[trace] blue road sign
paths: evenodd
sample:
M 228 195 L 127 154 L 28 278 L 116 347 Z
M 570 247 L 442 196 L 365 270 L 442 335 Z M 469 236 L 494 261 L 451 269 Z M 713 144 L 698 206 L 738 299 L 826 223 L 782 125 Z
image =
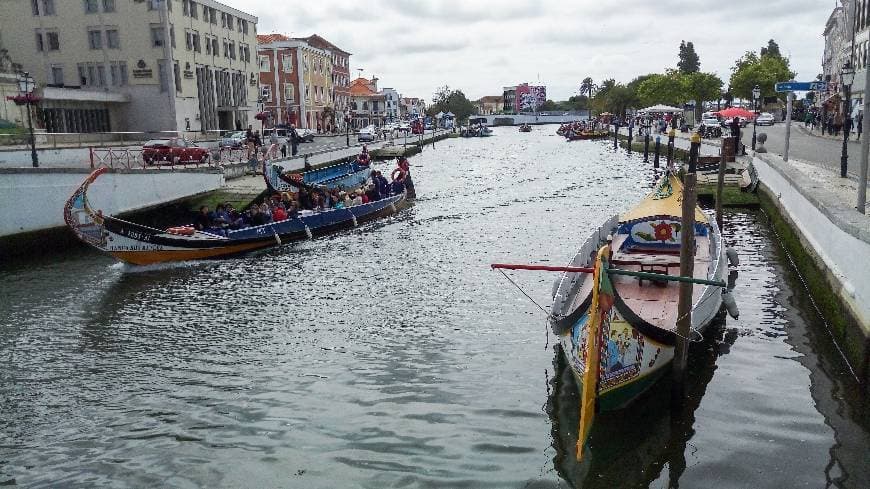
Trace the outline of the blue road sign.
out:
M 778 92 L 801 91 L 813 91 L 823 89 L 825 85 L 824 82 L 781 82 L 775 84 L 775 91 Z

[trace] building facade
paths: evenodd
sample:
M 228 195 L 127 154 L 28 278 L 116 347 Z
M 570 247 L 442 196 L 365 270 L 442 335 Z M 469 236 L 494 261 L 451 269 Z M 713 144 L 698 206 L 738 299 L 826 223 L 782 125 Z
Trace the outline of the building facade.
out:
M 400 107 L 401 95 L 394 89 L 385 87 L 379 92 L 384 98 L 384 103 L 385 117 L 388 122 L 397 121 L 401 119 L 401 111 Z
M 383 94 L 379 93 L 377 85 L 378 78 L 374 77 L 370 80 L 361 77 L 352 81 L 349 86 L 350 98 L 350 113 L 352 128 L 357 129 L 363 128 L 369 125 L 374 125 L 378 127 L 384 125 L 386 117 Z
M 476 101 L 476 107 L 478 115 L 489 115 L 501 113 L 504 109 L 504 98 L 501 96 L 484 96 Z
M 422 98 L 410 97 L 402 97 L 400 103 L 400 117 L 404 119 L 407 118 L 416 119 L 424 115 L 426 107 L 425 102 Z
M 348 111 L 350 99 L 349 87 L 350 83 L 349 66 L 350 53 L 339 48 L 327 40 L 316 34 L 303 39 L 307 44 L 323 50 L 332 58 L 332 95 L 334 114 L 335 114 L 334 121 L 331 121 L 339 131 L 344 131 L 345 118 L 344 115 Z
M 153 0 L 133 1 L 111 0 L 8 0 L 0 3 L 0 30 L 4 46 L 18 63 L 35 78 L 41 99 L 39 125 L 49 132 L 154 131 L 198 132 L 236 129 L 244 126 L 252 119 L 256 109 L 257 85 L 255 54 L 257 18 L 212 0 Z
M 509 87 L 504 87 L 502 97 L 503 101 L 502 112 L 505 114 L 512 114 L 516 113 L 516 94 L 517 86 L 511 86 Z
M 335 111 L 335 92 L 333 84 L 333 55 L 323 49 L 310 45 L 304 38 L 292 38 L 279 34 L 258 35 L 257 53 L 259 66 L 260 102 L 264 111 L 270 115 L 270 124 L 291 123 L 320 132 L 328 132 L 334 130 L 339 119 Z
M 528 112 L 534 112 L 546 102 L 546 86 L 532 86 L 527 83 L 522 83 L 515 88 L 515 113 Z

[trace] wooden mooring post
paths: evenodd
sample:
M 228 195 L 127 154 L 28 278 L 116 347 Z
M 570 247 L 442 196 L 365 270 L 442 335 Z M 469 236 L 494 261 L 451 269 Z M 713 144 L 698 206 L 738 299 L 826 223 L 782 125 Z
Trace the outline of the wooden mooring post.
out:
M 614 137 L 613 144 L 614 150 L 618 150 L 618 142 L 619 128 L 619 124 L 615 122 L 614 125 Z
M 661 138 L 658 134 L 655 139 L 654 158 L 653 165 L 656 169 L 660 167 L 660 149 Z
M 676 131 L 672 127 L 668 135 L 668 141 L 667 164 L 668 169 L 674 169 L 673 162 Z
M 647 127 L 645 131 L 644 144 L 644 161 L 645 163 L 649 161 L 649 153 L 650 139 L 649 128 Z
M 633 152 L 632 151 L 633 133 L 633 126 L 631 123 L 628 127 L 628 143 L 627 148 L 629 153 Z
M 699 134 L 695 133 L 692 137 L 690 150 L 689 167 L 683 182 L 681 247 L 680 254 L 680 276 L 685 277 L 693 277 L 694 273 L 695 242 L 694 237 L 696 197 L 696 168 L 701 139 Z M 685 396 L 685 382 L 692 321 L 691 317 L 693 284 L 684 282 L 679 284 L 679 294 L 678 303 L 676 341 L 672 366 L 672 404 L 681 405 Z
M 724 151 L 721 153 L 718 172 L 716 195 L 716 208 L 715 206 L 717 224 L 721 234 L 723 226 L 722 205 L 726 165 L 727 167 L 726 158 Z

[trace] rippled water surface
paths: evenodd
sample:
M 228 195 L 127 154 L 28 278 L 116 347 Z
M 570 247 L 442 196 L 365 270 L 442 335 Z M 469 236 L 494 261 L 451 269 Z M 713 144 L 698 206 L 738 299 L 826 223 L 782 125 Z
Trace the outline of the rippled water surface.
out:
M 656 392 L 632 412 L 603 415 L 593 435 L 592 457 L 581 465 L 572 462 L 577 412 L 576 389 L 563 370 L 541 312 L 487 264 L 498 261 L 565 263 L 594 227 L 641 197 L 652 183 L 652 170 L 637 157 L 614 152 L 606 142 L 565 142 L 546 126 L 526 134 L 497 128 L 495 138 L 441 141 L 411 160 L 419 200 L 398 216 L 324 238 L 233 260 L 147 270 L 126 268 L 88 249 L 2 266 L 0 292 L 0 485 L 95 487 L 573 487 L 870 487 L 868 422 L 846 365 L 839 359 L 807 297 L 774 246 L 762 214 L 729 213 L 728 239 L 742 257 L 736 291 L 742 317 L 725 323 L 693 351 L 692 402 L 672 412 Z M 552 275 L 511 275 L 536 301 L 547 302 Z

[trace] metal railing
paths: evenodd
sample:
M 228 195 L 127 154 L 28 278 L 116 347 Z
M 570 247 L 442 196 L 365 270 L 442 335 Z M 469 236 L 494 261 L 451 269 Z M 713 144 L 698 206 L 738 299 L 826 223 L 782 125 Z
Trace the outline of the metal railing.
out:
M 179 156 L 171 157 L 162 155 L 150 158 L 146 161 L 143 148 L 99 147 L 89 147 L 90 168 L 95 169 L 103 167 L 118 169 L 143 169 L 150 168 L 167 169 L 182 168 L 219 167 L 236 163 L 245 163 L 249 161 L 247 149 L 221 149 L 209 151 L 209 157 L 204 161 L 194 160 L 184 161 Z

